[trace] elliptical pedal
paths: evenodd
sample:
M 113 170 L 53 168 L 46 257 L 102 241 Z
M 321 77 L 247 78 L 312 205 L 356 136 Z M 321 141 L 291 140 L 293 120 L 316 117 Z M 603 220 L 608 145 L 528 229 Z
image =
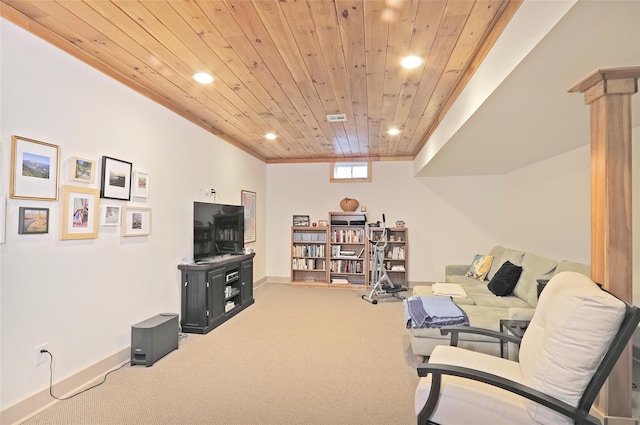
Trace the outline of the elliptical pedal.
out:
M 405 291 L 407 291 L 407 288 L 399 286 L 395 286 L 397 287 L 393 287 L 385 289 L 386 292 L 389 293 L 397 293 Z

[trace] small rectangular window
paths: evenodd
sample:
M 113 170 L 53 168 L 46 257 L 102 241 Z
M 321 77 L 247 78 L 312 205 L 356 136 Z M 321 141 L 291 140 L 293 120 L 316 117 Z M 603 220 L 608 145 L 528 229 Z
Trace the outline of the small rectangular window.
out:
M 371 167 L 371 162 L 334 162 L 330 164 L 330 182 L 372 182 Z

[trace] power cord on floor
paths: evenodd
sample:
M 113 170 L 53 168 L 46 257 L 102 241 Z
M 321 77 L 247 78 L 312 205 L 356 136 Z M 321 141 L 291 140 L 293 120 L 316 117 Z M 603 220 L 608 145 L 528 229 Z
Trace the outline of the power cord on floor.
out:
M 49 392 L 52 397 L 57 400 L 62 400 L 60 401 L 68 400 L 78 395 L 97 387 L 101 385 L 105 382 L 108 375 L 113 372 L 119 370 L 128 363 L 124 363 L 119 367 L 113 370 L 112 370 L 105 374 L 102 381 L 90 387 L 80 391 L 77 393 L 70 396 L 61 398 L 54 395 L 53 392 L 53 363 L 54 361 L 52 353 L 45 349 L 43 349 L 39 352 L 48 354 L 50 358 L 50 381 Z

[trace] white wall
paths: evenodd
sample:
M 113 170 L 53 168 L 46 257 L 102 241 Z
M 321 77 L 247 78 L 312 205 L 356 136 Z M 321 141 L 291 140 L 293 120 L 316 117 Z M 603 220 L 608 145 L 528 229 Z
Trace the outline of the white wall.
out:
M 367 207 L 370 222 L 379 220 L 384 211 L 388 224 L 403 219 L 409 230 L 408 278 L 413 284 L 444 279 L 444 267 L 448 264 L 468 264 L 476 253 L 486 253 L 497 244 L 530 251 L 556 259 L 590 263 L 589 150 L 585 147 L 501 176 L 439 177 L 414 177 L 412 162 L 373 162 L 373 183 L 329 183 L 329 164 L 271 164 L 267 166 L 269 207 L 267 213 L 269 249 L 267 256 L 268 275 L 274 277 L 290 277 L 289 255 L 291 216 L 295 214 L 309 214 L 312 221 L 326 219 L 329 211 L 340 211 L 339 202 L 344 197 L 356 198 Z
M 409 253 L 408 260 L 408 278 L 410 282 L 438 281 L 444 279 L 444 265 L 454 263 L 468 264 L 476 253 L 487 251 L 502 239 L 502 178 L 498 176 L 468 177 L 434 177 L 414 178 L 412 162 L 373 162 L 373 183 L 329 183 L 329 163 L 299 164 L 268 164 L 267 169 L 267 185 L 268 209 L 267 213 L 269 250 L 267 254 L 267 274 L 272 277 L 290 277 L 290 230 L 293 214 L 309 214 L 312 221 L 327 219 L 329 211 L 340 211 L 339 202 L 345 197 L 355 198 L 367 208 L 369 221 L 382 220 L 383 212 L 389 225 L 400 219 L 405 221 L 408 232 Z
M 505 204 L 504 239 L 508 246 L 529 251 L 554 259 L 590 263 L 590 235 L 591 231 L 590 206 L 590 149 L 587 145 L 583 147 L 544 161 L 519 169 L 504 176 L 504 194 Z
M 265 276 L 266 226 L 266 168 L 265 164 L 8 22 L 1 19 L 1 49 L 0 193 L 9 193 L 11 134 L 59 145 L 61 153 L 60 184 L 70 184 L 67 169 L 71 155 L 98 160 L 104 155 L 132 162 L 134 169 L 140 168 L 150 173 L 150 198 L 131 201 L 107 201 L 118 205 L 144 205 L 153 208 L 153 226 L 151 236 L 123 238 L 116 228 L 100 227 L 98 239 L 79 241 L 59 241 L 60 202 L 9 199 L 7 204 L 6 243 L 0 245 L 1 409 L 6 408 L 48 387 L 49 370 L 46 364 L 35 367 L 35 346 L 46 342 L 55 359 L 55 380 L 62 380 L 129 346 L 131 325 L 159 313 L 180 311 L 180 281 L 177 266 L 183 258 L 192 257 L 192 202 L 214 200 L 198 195 L 198 187 L 209 186 L 217 189 L 217 202 L 239 204 L 241 189 L 257 192 L 257 243 L 249 246 L 256 250 L 255 281 Z M 19 206 L 49 207 L 51 217 L 49 234 L 20 236 L 17 231 Z

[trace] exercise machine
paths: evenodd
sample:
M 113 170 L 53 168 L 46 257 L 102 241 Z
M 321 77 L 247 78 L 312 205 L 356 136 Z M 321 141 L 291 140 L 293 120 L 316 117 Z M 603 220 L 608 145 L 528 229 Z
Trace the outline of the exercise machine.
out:
M 372 287 L 371 292 L 367 295 L 362 295 L 362 299 L 373 304 L 377 304 L 379 298 L 388 296 L 402 299 L 406 298 L 400 293 L 408 290 L 406 288 L 393 283 L 388 275 L 384 265 L 385 254 L 385 250 L 387 246 L 390 228 L 389 230 L 386 226 L 385 214 L 382 214 L 382 231 L 379 239 L 373 241 L 373 232 L 368 233 L 368 237 L 371 248 L 371 261 L 372 265 L 370 273 L 370 280 Z

